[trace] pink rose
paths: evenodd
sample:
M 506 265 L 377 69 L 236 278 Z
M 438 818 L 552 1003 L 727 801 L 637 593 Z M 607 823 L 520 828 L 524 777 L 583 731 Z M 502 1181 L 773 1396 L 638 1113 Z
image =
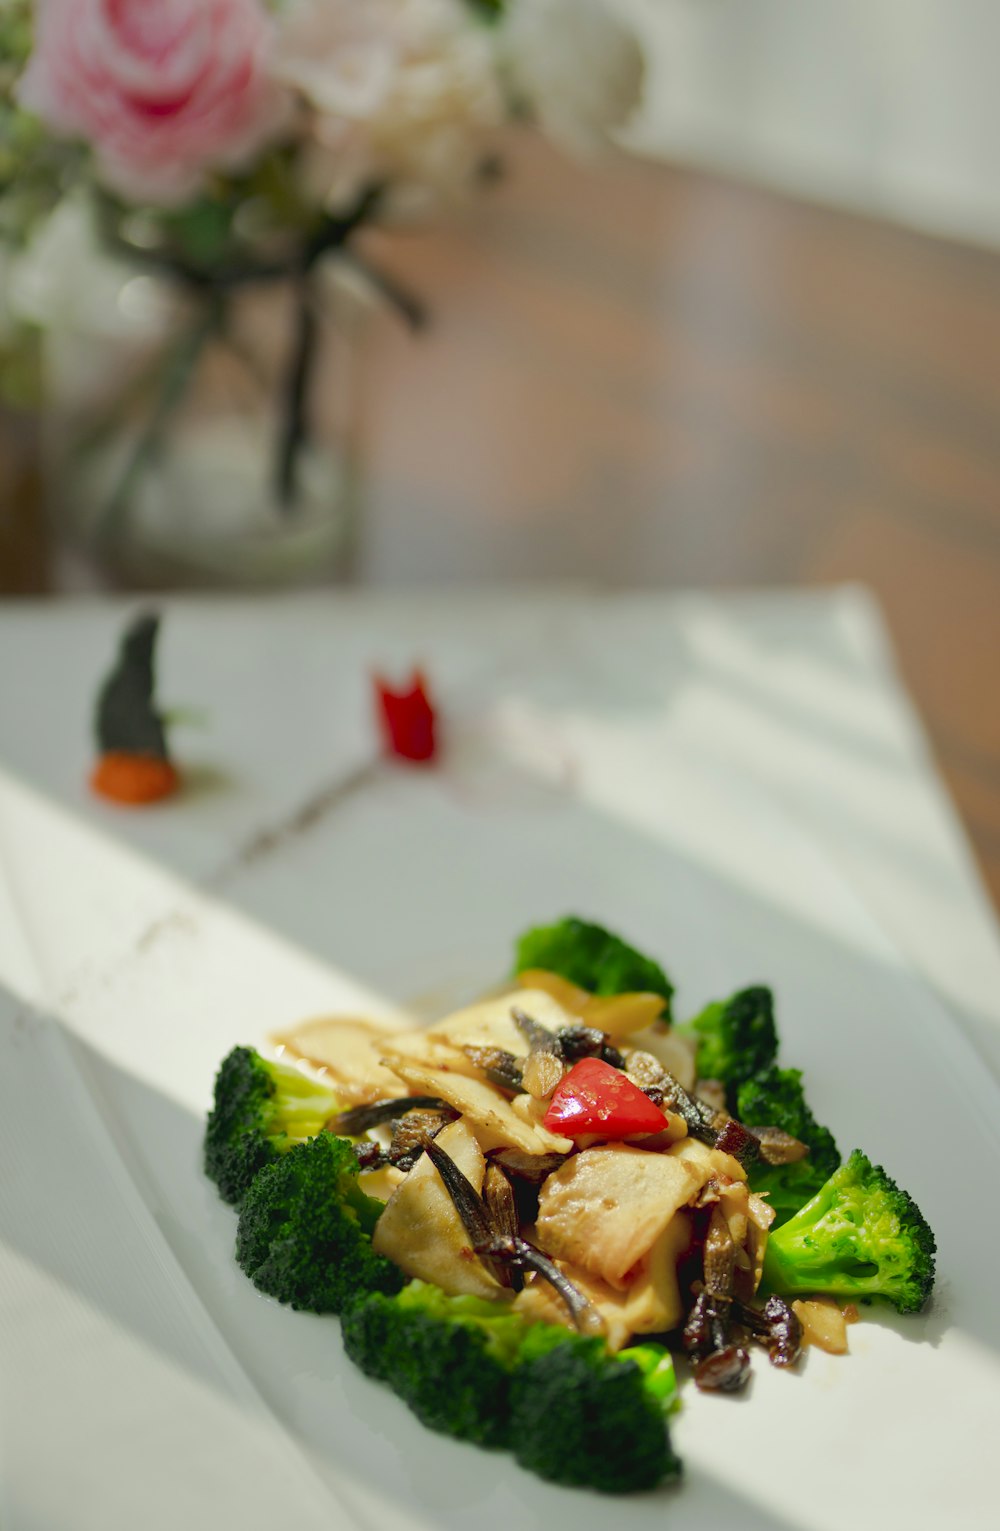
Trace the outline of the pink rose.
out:
M 261 0 L 38 0 L 35 52 L 20 87 L 21 104 L 38 114 L 56 132 L 86 140 L 93 147 L 104 182 L 129 199 L 146 203 L 175 204 L 193 196 L 206 169 L 239 168 L 281 127 L 288 103 L 267 70 L 273 33 Z

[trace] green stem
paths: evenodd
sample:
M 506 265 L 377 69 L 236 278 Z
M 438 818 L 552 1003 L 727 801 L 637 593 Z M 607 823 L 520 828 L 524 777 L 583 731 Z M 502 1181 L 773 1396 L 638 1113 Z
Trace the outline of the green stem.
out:
M 299 283 L 297 297 L 296 332 L 286 391 L 277 464 L 276 488 L 279 505 L 286 512 L 295 507 L 299 492 L 299 469 L 301 452 L 308 440 L 309 428 L 308 416 L 310 387 L 318 346 L 318 327 L 313 305 L 313 294 L 308 276 L 304 276 Z
M 111 540 L 127 515 L 136 487 L 156 456 L 167 426 L 181 403 L 204 346 L 221 324 L 222 310 L 218 299 L 213 299 L 179 340 L 168 360 L 162 376 L 161 386 L 149 418 L 109 499 L 97 530 L 97 540 Z

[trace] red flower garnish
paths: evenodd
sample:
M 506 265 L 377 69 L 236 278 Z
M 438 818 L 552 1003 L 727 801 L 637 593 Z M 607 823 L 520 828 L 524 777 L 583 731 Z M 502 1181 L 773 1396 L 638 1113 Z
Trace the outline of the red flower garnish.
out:
M 407 761 L 425 763 L 433 760 L 437 752 L 436 729 L 436 712 L 428 696 L 426 679 L 420 670 L 415 670 L 408 689 L 395 692 L 379 674 L 374 677 L 378 714 L 385 754 Z
M 586 1134 L 615 1139 L 661 1131 L 666 1125 L 665 1114 L 622 1072 L 598 1058 L 586 1058 L 576 1063 L 556 1088 L 543 1122 L 550 1131 L 570 1137 Z

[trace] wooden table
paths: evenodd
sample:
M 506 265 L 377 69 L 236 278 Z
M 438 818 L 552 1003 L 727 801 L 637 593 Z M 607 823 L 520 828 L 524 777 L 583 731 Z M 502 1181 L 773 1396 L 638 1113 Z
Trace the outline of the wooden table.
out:
M 383 583 L 576 577 L 654 586 L 784 585 L 858 579 L 881 600 L 909 683 L 996 900 L 1000 895 L 1000 258 L 697 173 L 630 161 L 582 169 L 525 140 L 514 143 L 508 176 L 469 217 L 420 233 L 368 236 L 368 251 L 431 305 L 431 331 L 413 338 L 388 313 L 377 317 L 365 356 L 364 401 L 370 498 L 360 563 L 361 577 Z M 6 589 L 38 582 L 24 550 L 0 555 L 0 578 Z

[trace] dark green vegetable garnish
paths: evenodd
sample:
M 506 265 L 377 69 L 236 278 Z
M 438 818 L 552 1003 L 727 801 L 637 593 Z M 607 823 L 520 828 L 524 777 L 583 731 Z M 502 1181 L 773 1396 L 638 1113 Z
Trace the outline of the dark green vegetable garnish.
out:
M 405 1278 L 394 1264 L 374 1252 L 370 1237 L 384 1204 L 362 1192 L 358 1180 L 358 1164 L 350 1141 L 324 1132 L 294 1147 L 261 1170 L 245 1195 L 237 1228 L 236 1261 L 261 1291 L 293 1307 L 320 1313 L 337 1313 L 373 1291 L 391 1293 L 399 1290 Z
M 166 760 L 169 754 L 163 718 L 154 705 L 155 679 L 155 651 L 161 617 L 154 613 L 144 613 L 133 621 L 122 638 L 116 663 L 100 689 L 95 714 L 95 732 L 100 754 L 119 753 L 148 756 Z
M 542 969 L 556 974 L 596 995 L 611 996 L 622 993 L 641 992 L 657 994 L 664 999 L 664 1013 L 668 1015 L 674 989 L 669 979 L 657 964 L 602 927 L 575 917 L 568 917 L 552 925 L 533 928 L 519 938 L 516 948 L 515 968 L 518 973 L 533 969 Z
M 204 1169 L 225 1200 L 238 1204 L 262 1167 L 296 1144 L 316 1135 L 339 1109 L 333 1092 L 292 1066 L 265 1059 L 252 1048 L 236 1047 L 224 1060 L 216 1077 L 214 1105 L 207 1121 L 204 1148 Z
M 505 1304 L 447 1295 L 435 1287 L 414 1281 L 395 1297 L 372 1296 L 346 1311 L 341 1322 L 348 1355 L 370 1376 L 387 1383 L 427 1426 L 458 1438 L 512 1451 L 521 1465 L 552 1481 L 617 1494 L 649 1489 L 678 1475 L 680 1466 L 671 1449 L 665 1419 L 677 1396 L 670 1354 L 652 1342 L 611 1357 L 599 1339 L 584 1338 L 558 1326 L 529 1324 Z
M 841 1162 L 837 1146 L 829 1130 L 816 1121 L 805 1099 L 801 1071 L 772 1066 L 743 1082 L 738 1088 L 736 1103 L 737 1116 L 748 1126 L 771 1126 L 780 1128 L 809 1147 L 809 1157 L 785 1165 L 768 1165 L 760 1161 L 749 1170 L 750 1185 L 754 1191 L 765 1193 L 776 1214 L 775 1228 L 786 1221 L 817 1193 Z
M 676 1033 L 690 1036 L 697 1046 L 696 1068 L 699 1078 L 719 1080 L 726 1086 L 728 1105 L 735 1111 L 737 1090 L 742 1082 L 769 1066 L 777 1056 L 778 1040 L 771 989 L 763 986 L 752 986 L 736 993 L 727 1000 L 711 1003 L 689 1022 L 673 1026 Z
M 648 1490 L 680 1476 L 681 1464 L 672 1450 L 663 1415 L 663 1405 L 647 1387 L 644 1371 L 634 1358 L 609 1356 L 600 1340 L 571 1336 L 569 1342 L 551 1338 L 542 1325 L 528 1332 L 511 1384 L 510 1445 L 520 1465 L 546 1479 L 570 1487 L 587 1487 L 613 1495 Z

